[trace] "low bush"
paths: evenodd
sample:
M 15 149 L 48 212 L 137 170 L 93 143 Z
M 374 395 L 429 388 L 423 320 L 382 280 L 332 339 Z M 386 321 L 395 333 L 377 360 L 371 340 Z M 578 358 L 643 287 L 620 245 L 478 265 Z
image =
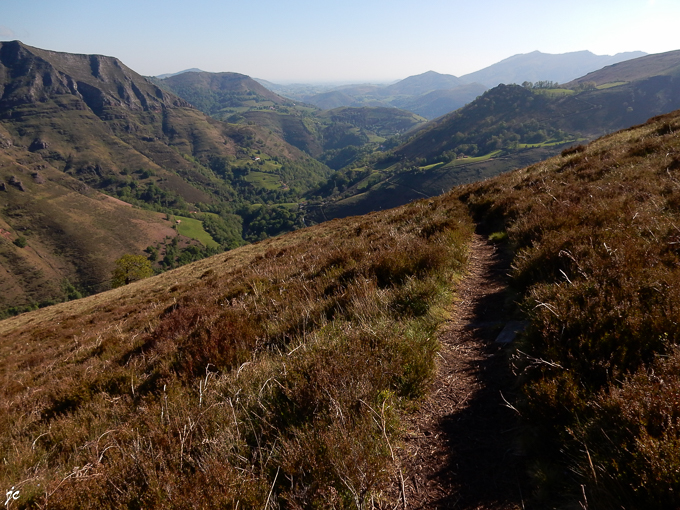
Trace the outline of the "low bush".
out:
M 456 278 L 465 270 L 472 226 L 463 204 L 448 196 L 364 217 L 333 222 L 222 255 L 180 269 L 96 296 L 96 310 L 14 330 L 2 344 L 42 345 L 39 356 L 28 347 L 4 360 L 3 371 L 11 365 L 24 367 L 1 387 L 0 449 L 8 462 L 0 466 L 0 479 L 9 487 L 21 480 L 21 505 L 57 508 L 183 508 L 206 505 L 233 508 L 278 506 L 292 508 L 356 508 L 379 500 L 396 473 L 394 450 L 400 437 L 400 416 L 424 393 L 433 373 L 437 344 L 435 330 L 443 319 L 442 308 L 450 302 Z M 87 297 L 78 306 L 89 306 Z
M 503 226 L 515 251 L 511 283 L 523 298 L 523 307 L 532 324 L 519 341 L 513 363 L 523 389 L 523 400 L 517 404 L 525 419 L 524 443 L 530 455 L 536 482 L 536 505 L 563 508 L 676 508 L 680 505 L 678 460 L 680 403 L 676 396 L 680 383 L 678 359 L 680 296 L 680 211 L 679 207 L 680 177 L 672 164 L 680 155 L 680 140 L 672 126 L 677 124 L 678 113 L 564 152 L 561 156 L 490 181 L 465 187 L 458 194 L 481 223 Z

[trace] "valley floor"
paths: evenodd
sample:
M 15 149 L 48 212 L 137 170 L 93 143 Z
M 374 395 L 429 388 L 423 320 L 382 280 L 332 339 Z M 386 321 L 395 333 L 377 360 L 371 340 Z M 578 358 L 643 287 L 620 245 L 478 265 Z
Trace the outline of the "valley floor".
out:
M 393 490 L 403 507 L 411 509 L 440 508 L 505 510 L 523 508 L 526 495 L 521 456 L 515 443 L 516 413 L 504 402 L 512 400 L 513 378 L 508 369 L 507 348 L 495 341 L 508 319 L 506 275 L 509 263 L 497 248 L 477 234 L 471 245 L 470 273 L 460 282 L 454 314 L 443 328 L 440 339 L 441 345 L 437 375 L 429 396 L 407 426 L 406 442 L 400 454 L 403 479 L 397 481 Z

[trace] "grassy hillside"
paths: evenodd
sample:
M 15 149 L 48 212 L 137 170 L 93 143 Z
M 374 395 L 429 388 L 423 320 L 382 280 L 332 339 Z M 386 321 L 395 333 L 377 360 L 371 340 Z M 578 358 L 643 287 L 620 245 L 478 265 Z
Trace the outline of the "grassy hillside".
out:
M 247 76 L 235 73 L 186 72 L 157 81 L 161 85 L 166 87 L 202 111 L 214 116 L 221 113 L 233 114 L 252 107 L 265 108 L 275 105 L 285 105 L 292 106 L 293 102 L 275 94 Z
M 422 74 L 408 77 L 394 84 L 388 86 L 380 92 L 386 96 L 397 96 L 401 95 L 418 96 L 429 93 L 434 90 L 449 90 L 467 84 L 456 76 L 441 74 L 433 71 L 429 71 Z
M 353 160 L 343 156 L 338 157 L 337 151 L 349 150 L 355 156 L 371 151 L 387 138 L 400 135 L 426 122 L 424 118 L 409 112 L 390 107 L 372 107 L 367 104 L 341 101 L 336 104 L 324 103 L 328 111 L 321 111 L 310 105 L 298 104 L 275 94 L 247 76 L 234 73 L 184 73 L 155 82 L 179 95 L 205 113 L 217 119 L 260 128 L 261 132 L 270 133 L 336 169 Z M 354 92 L 366 93 L 365 86 Z M 348 103 L 356 107 L 348 108 Z M 371 91 L 376 87 L 368 87 Z
M 386 212 L 325 224 L 238 249 L 105 293 L 0 321 L 0 448 L 6 461 L 0 465 L 0 483 L 19 490 L 21 507 L 88 508 L 220 506 L 234 508 L 262 508 L 274 501 L 289 507 L 362 507 L 370 501 L 379 504 L 396 471 L 394 452 L 400 433 L 400 418 L 424 392 L 432 373 L 437 346 L 434 334 L 466 263 L 472 226 L 464 207 L 457 200 L 433 199 Z
M 589 73 L 582 77 L 565 84 L 566 87 L 573 88 L 585 83 L 593 83 L 598 86 L 613 83 L 626 83 L 646 79 L 654 76 L 669 75 L 677 75 L 680 71 L 680 51 L 672 51 L 659 54 L 649 55 L 607 66 L 601 69 Z
M 33 48 L 16 41 L 0 44 L 0 143 L 3 147 L 0 183 L 8 191 L 0 192 L 0 220 L 14 240 L 22 228 L 41 233 L 40 241 L 34 236 L 28 250 L 15 251 L 9 247 L 2 259 L 3 274 L 11 283 L 0 299 L 0 312 L 63 299 L 67 293 L 61 288 L 75 285 L 81 294 L 102 290 L 114 259 L 128 251 L 138 253 L 149 246 L 156 255 L 158 268 L 167 268 L 208 254 L 214 245 L 203 236 L 201 246 L 179 236 L 168 251 L 169 237 L 177 236 L 159 214 L 215 213 L 206 227 L 211 238 L 217 241 L 221 251 L 267 236 L 268 226 L 252 227 L 240 212 L 253 203 L 292 203 L 330 174 L 331 170 L 274 134 L 256 126 L 226 124 L 207 116 L 182 99 L 159 88 L 112 57 L 67 54 Z M 257 187 L 245 178 L 250 171 L 265 171 L 283 183 L 276 189 Z M 41 254 L 28 261 L 16 255 L 30 253 L 34 247 Z M 106 202 L 110 219 L 100 220 L 101 204 Z M 117 199 L 102 203 L 101 192 Z M 130 210 L 123 202 L 148 211 Z M 21 181 L 24 192 L 13 181 Z M 139 225 L 130 229 L 132 219 Z
M 406 169 L 399 168 L 398 163 L 381 170 L 366 168 L 339 172 L 328 181 L 332 188 L 320 188 L 332 192 L 334 188 L 339 191 L 333 200 L 313 200 L 305 204 L 308 215 L 316 221 L 322 221 L 396 207 L 413 200 L 440 195 L 453 187 L 494 177 L 512 168 L 520 168 L 551 157 L 555 151 L 555 147 L 540 148 L 520 150 L 509 153 L 498 151 L 474 158 L 467 158 Z
M 176 233 L 163 214 L 142 210 L 98 192 L 74 178 L 47 164 L 40 156 L 15 147 L 5 147 L 0 153 L 0 182 L 4 191 L 0 191 L 0 315 L 6 311 L 17 312 L 33 306 L 44 305 L 108 289 L 111 269 L 114 261 L 125 253 L 141 253 L 148 245 L 162 245 L 167 237 L 175 237 Z M 185 239 L 182 243 L 185 247 L 189 240 Z
M 519 85 L 500 85 L 486 92 L 466 106 L 412 131 L 407 139 L 393 149 L 355 160 L 339 174 L 331 175 L 328 181 L 308 195 L 322 198 L 309 204 L 315 218 L 340 217 L 398 205 L 406 200 L 442 192 L 454 185 L 470 182 L 475 177 L 484 178 L 527 165 L 558 153 L 565 147 L 646 121 L 650 117 L 670 112 L 680 107 L 680 80 L 673 69 L 680 65 L 680 52 L 671 52 L 667 54 L 652 55 L 620 64 L 629 75 L 634 71 L 644 78 L 632 82 L 580 83 L 571 88 L 546 88 L 556 85 L 549 82 Z M 621 79 L 625 76 L 611 74 L 606 68 L 603 80 Z M 367 190 L 362 187 L 367 178 L 373 179 Z M 480 158 L 488 160 L 477 165 Z
M 511 290 L 529 324 L 510 359 L 522 396 L 509 404 L 522 416 L 523 428 L 515 432 L 535 486 L 523 499 L 535 508 L 676 508 L 680 503 L 677 446 L 680 441 L 680 358 L 677 313 L 680 302 L 680 230 L 680 111 L 584 145 L 576 146 L 547 161 L 388 211 L 334 221 L 239 249 L 103 294 L 33 312 L 0 322 L 0 446 L 5 463 L 0 464 L 1 483 L 20 489 L 22 505 L 56 508 L 185 507 L 209 501 L 211 506 L 265 507 L 275 501 L 283 508 L 393 506 L 384 489 L 398 474 L 393 460 L 403 414 L 415 408 L 431 376 L 436 347 L 434 332 L 464 267 L 473 221 L 512 257 Z
M 680 114 L 676 112 L 642 125 L 563 152 L 561 156 L 491 180 L 454 191 L 488 230 L 506 233 L 514 256 L 512 282 L 531 324 L 511 360 L 523 391 L 523 398 L 516 406 L 525 423 L 523 447 L 529 455 L 539 507 L 564 508 L 676 508 L 680 504 L 678 467 L 680 367 L 678 316 L 680 252 L 676 248 L 679 220 Z

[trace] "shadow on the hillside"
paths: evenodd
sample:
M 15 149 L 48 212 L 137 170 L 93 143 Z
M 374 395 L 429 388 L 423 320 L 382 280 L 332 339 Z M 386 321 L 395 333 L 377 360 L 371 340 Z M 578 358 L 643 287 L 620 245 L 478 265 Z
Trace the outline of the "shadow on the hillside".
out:
M 523 461 L 516 444 L 518 417 L 505 401 L 512 402 L 515 390 L 514 378 L 509 370 L 506 346 L 494 342 L 503 324 L 510 318 L 505 287 L 486 295 L 474 304 L 474 315 L 467 329 L 471 333 L 459 341 L 483 341 L 485 359 L 470 365 L 467 370 L 474 372 L 480 382 L 480 386 L 465 409 L 444 417 L 438 426 L 445 435 L 450 449 L 449 461 L 444 469 L 434 475 L 441 484 L 457 488 L 453 495 L 435 502 L 438 508 L 472 509 L 485 508 L 523 508 L 527 490 Z M 496 250 L 493 261 L 484 278 L 503 284 L 509 267 L 509 259 Z

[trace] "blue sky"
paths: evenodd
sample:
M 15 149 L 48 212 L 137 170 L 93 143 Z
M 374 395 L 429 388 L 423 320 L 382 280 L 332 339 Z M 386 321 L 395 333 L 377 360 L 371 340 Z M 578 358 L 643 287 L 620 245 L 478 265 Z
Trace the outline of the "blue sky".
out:
M 332 2 L 305 0 L 230 0 L 226 1 L 128 0 L 105 1 L 63 0 L 0 0 L 0 40 L 18 39 L 29 45 L 51 50 L 115 56 L 140 74 L 155 75 L 196 67 L 211 72 L 232 71 L 281 83 L 339 81 L 366 82 L 392 81 L 431 70 L 458 76 L 475 71 L 513 55 L 538 50 L 549 53 L 589 50 L 599 55 L 638 50 L 654 53 L 680 49 L 677 23 L 680 19 L 680 0 L 571 0 L 565 3 L 530 0 L 447 0 L 347 0 Z

